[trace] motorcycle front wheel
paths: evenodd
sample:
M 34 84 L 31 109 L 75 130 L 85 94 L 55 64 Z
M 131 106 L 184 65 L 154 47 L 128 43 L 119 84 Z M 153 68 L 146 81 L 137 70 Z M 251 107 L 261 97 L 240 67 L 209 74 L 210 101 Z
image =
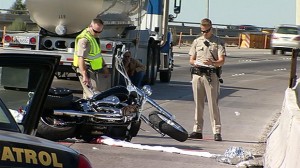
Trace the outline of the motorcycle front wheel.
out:
M 150 123 L 152 123 L 154 127 L 158 128 L 161 132 L 165 134 L 178 141 L 182 142 L 186 141 L 188 137 L 188 133 L 187 132 L 181 125 L 174 121 L 169 119 L 169 118 L 157 111 L 152 111 L 149 115 L 149 119 Z

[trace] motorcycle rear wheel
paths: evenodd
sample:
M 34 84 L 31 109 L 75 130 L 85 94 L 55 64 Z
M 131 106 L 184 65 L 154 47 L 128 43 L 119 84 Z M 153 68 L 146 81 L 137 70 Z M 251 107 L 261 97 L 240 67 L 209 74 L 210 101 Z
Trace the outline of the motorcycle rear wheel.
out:
M 169 119 L 169 118 L 157 111 L 151 111 L 149 115 L 149 119 L 150 123 L 151 123 L 163 133 L 178 141 L 182 142 L 186 141 L 188 137 L 188 133 L 187 132 L 181 125 L 174 121 Z
M 54 122 L 55 118 L 50 114 L 52 113 L 53 115 L 53 110 L 46 110 L 48 111 L 44 111 L 43 115 L 40 120 L 38 126 L 36 135 L 43 138 L 54 141 L 63 140 L 69 138 L 75 137 L 76 126 L 62 126 L 54 125 Z M 45 114 L 46 112 L 46 116 Z

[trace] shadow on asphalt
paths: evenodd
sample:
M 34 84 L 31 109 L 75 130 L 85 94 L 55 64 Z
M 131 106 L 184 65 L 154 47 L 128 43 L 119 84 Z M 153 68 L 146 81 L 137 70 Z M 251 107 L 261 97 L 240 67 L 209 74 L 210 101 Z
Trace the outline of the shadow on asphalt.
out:
M 158 100 L 173 100 L 190 101 L 194 101 L 193 98 L 192 85 L 190 81 L 186 82 L 178 81 L 172 81 L 169 83 L 161 83 L 157 82 L 156 84 L 151 86 L 153 93 L 150 97 L 153 99 Z M 221 99 L 227 97 L 236 92 L 240 90 L 259 90 L 254 88 L 236 87 L 221 85 L 220 89 L 221 93 L 219 98 Z M 75 94 L 82 94 L 82 89 L 74 90 L 73 88 L 72 92 Z
M 156 100 L 178 100 L 189 101 L 193 101 L 193 98 L 192 85 L 190 81 L 186 82 L 178 81 L 172 81 L 169 83 L 156 83 L 156 84 L 152 86 L 153 91 L 153 95 L 150 97 Z M 220 91 L 221 89 L 220 99 L 227 97 L 236 92 L 240 90 L 259 90 L 254 88 L 239 87 L 235 87 L 223 85 L 221 85 Z
M 220 89 L 220 91 L 221 93 L 219 98 L 222 99 L 220 98 L 224 98 L 230 96 L 232 96 L 230 95 L 240 90 L 257 90 L 259 89 L 252 88 L 238 87 L 226 86 L 222 85 Z

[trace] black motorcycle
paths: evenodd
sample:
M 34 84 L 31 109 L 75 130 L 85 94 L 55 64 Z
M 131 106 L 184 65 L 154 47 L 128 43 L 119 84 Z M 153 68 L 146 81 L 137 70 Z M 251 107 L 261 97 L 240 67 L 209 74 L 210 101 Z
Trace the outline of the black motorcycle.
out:
M 182 126 L 175 121 L 175 117 L 160 106 L 155 101 L 149 97 L 152 93 L 150 86 L 146 84 L 141 90 L 132 84 L 127 74 L 122 61 L 122 49 L 118 47 L 114 59 L 114 68 L 125 78 L 126 87 L 122 86 L 116 86 L 102 92 L 93 94 L 93 97 L 85 99 L 74 97 L 72 93 L 69 89 L 61 88 L 54 88 L 50 89 L 48 97 L 45 104 L 44 111 L 38 126 L 37 132 L 37 136 L 52 140 L 62 140 L 74 137 L 84 140 L 88 142 L 102 135 L 105 135 L 110 137 L 129 141 L 138 134 L 141 125 L 141 121 L 143 121 L 162 135 L 167 135 L 176 140 L 182 142 L 188 138 L 188 133 Z M 146 102 L 152 105 L 156 110 L 149 113 L 148 117 L 143 114 L 143 107 Z

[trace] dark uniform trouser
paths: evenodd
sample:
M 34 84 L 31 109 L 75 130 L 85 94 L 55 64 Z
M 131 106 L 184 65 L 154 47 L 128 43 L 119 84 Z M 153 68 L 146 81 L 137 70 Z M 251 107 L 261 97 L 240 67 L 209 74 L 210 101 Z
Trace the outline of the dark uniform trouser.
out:
M 192 85 L 195 104 L 196 105 L 195 110 L 195 122 L 193 130 L 193 132 L 197 132 L 202 133 L 203 129 L 203 122 L 204 124 L 203 115 L 205 98 L 207 97 L 210 116 L 210 117 L 212 128 L 214 134 L 221 133 L 221 125 L 220 114 L 218 105 L 219 87 L 219 81 L 217 76 L 214 72 L 211 75 L 211 82 L 208 82 L 206 75 L 204 74 L 199 75 L 193 74 Z

